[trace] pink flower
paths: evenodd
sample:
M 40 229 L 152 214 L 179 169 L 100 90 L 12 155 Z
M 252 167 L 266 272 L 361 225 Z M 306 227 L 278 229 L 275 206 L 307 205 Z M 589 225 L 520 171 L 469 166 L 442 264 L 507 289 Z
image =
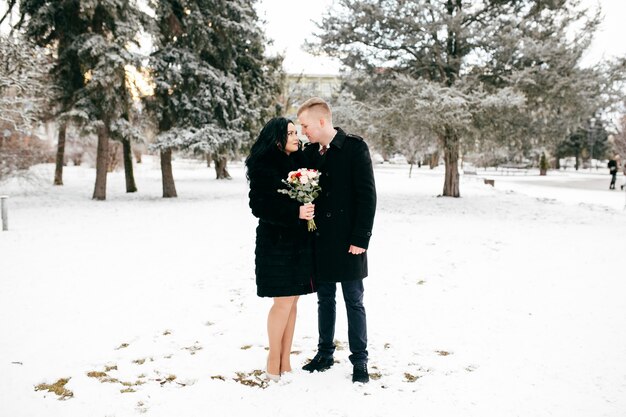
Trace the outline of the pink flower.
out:
M 278 189 L 277 191 L 282 194 L 286 194 L 291 198 L 301 203 L 308 204 L 315 200 L 321 191 L 321 189 L 317 180 L 319 177 L 319 172 L 316 170 L 310 170 L 305 168 L 301 168 L 296 171 L 289 172 L 287 179 L 282 180 L 282 183 L 288 186 L 288 189 Z M 314 220 L 312 219 L 307 221 L 307 228 L 309 232 L 316 230 L 316 226 Z

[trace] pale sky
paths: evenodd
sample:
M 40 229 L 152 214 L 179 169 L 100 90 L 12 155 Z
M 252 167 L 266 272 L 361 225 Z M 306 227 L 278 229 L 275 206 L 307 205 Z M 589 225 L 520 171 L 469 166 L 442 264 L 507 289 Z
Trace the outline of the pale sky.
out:
M 313 40 L 312 33 L 317 29 L 313 21 L 319 21 L 326 10 L 333 4 L 334 0 L 292 0 L 288 2 L 281 0 L 260 0 L 258 5 L 259 17 L 267 22 L 265 29 L 267 37 L 274 41 L 274 45 L 268 49 L 272 52 L 279 52 L 285 55 L 284 68 L 289 73 L 338 74 L 341 67 L 340 63 L 329 58 L 315 57 L 303 51 L 301 47 L 307 38 Z
M 274 44 L 269 50 L 273 52 L 280 52 L 285 54 L 284 67 L 288 73 L 338 74 L 341 67 L 341 63 L 326 57 L 315 57 L 303 51 L 301 47 L 306 39 L 314 39 L 312 33 L 317 29 L 313 21 L 319 21 L 326 10 L 333 4 L 335 0 L 293 0 L 289 2 L 282 0 L 260 0 L 258 7 L 260 17 L 267 22 L 265 29 L 268 37 L 274 40 Z M 604 20 L 596 35 L 593 45 L 582 63 L 586 65 L 593 65 L 602 59 L 618 56 L 626 56 L 626 0 L 582 0 L 582 4 L 586 6 L 594 6 L 600 3 L 604 16 Z

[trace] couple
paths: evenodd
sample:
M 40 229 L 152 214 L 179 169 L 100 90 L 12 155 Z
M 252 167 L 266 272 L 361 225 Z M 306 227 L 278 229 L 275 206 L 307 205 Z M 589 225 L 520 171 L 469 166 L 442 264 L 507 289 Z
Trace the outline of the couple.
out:
M 319 340 L 317 354 L 303 369 L 310 372 L 322 372 L 333 366 L 335 318 L 336 314 L 335 301 L 336 283 L 340 281 L 347 312 L 350 360 L 353 365 L 353 382 L 369 382 L 366 319 L 363 303 L 363 279 L 368 275 L 366 251 L 372 231 L 376 202 L 376 194 L 371 160 L 368 148 L 363 139 L 333 127 L 331 108 L 322 98 L 312 98 L 303 103 L 297 112 L 303 133 L 311 143 L 302 151 L 294 123 L 284 118 L 274 118 L 265 125 L 246 159 L 247 173 L 250 186 L 250 206 L 254 215 L 260 219 L 257 229 L 255 254 L 257 294 L 262 297 L 273 297 L 274 302 L 269 312 L 267 323 L 269 346 L 266 374 L 268 379 L 277 381 L 282 373 L 291 371 L 290 354 L 295 327 L 298 296 L 317 291 Z M 321 193 L 312 205 L 303 205 L 276 190 L 285 187 L 281 182 L 289 173 L 300 168 L 313 168 L 320 171 Z M 318 230 L 307 232 L 307 221 L 314 217 Z

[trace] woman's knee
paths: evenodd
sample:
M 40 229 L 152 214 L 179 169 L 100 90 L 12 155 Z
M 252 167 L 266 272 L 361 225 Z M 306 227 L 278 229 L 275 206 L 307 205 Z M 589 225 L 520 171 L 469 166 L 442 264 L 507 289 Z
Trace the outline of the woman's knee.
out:
M 283 311 L 289 311 L 293 308 L 296 303 L 296 297 L 278 297 L 274 298 L 274 303 L 273 307 L 276 309 Z

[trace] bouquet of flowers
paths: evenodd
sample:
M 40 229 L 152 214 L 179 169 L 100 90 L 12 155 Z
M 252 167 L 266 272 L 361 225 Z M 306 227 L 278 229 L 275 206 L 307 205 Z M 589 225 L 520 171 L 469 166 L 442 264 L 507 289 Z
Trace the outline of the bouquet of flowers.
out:
M 278 193 L 286 194 L 291 198 L 305 204 L 311 204 L 315 198 L 317 198 L 321 189 L 319 185 L 319 171 L 312 169 L 302 168 L 295 171 L 289 172 L 287 179 L 283 179 L 282 182 L 287 185 L 288 189 L 278 189 Z M 307 221 L 308 231 L 310 232 L 316 230 L 317 228 L 313 219 Z

